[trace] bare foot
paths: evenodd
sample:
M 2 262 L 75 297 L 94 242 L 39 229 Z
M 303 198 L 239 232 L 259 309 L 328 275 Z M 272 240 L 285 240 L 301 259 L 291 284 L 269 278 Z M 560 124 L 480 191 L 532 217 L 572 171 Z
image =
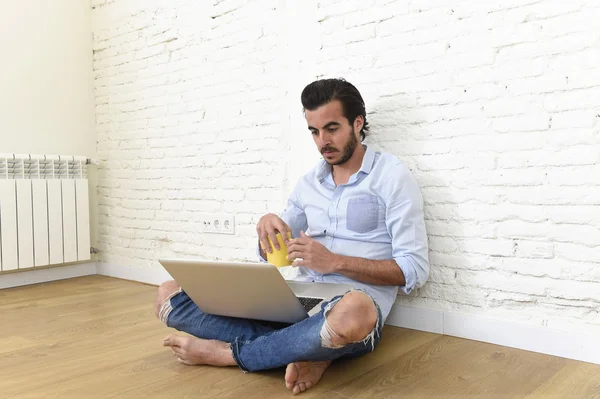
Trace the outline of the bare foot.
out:
M 321 361 L 317 362 L 297 362 L 288 364 L 285 375 L 286 387 L 292 391 L 293 395 L 296 395 L 306 390 L 311 388 L 318 383 L 327 368 L 331 363 L 331 361 Z
M 225 342 L 214 340 L 206 340 L 190 336 L 186 336 L 170 335 L 163 340 L 163 346 L 168 346 L 177 358 L 179 362 L 189 365 L 196 365 L 231 366 L 236 365 L 231 350 Z

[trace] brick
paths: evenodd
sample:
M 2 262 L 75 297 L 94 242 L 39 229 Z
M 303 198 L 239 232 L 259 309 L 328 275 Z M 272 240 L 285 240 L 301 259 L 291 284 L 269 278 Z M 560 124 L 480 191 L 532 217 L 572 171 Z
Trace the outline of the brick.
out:
M 530 168 L 526 169 L 510 169 L 486 171 L 479 170 L 473 171 L 468 169 L 456 171 L 452 179 L 453 186 L 463 188 L 468 188 L 476 186 L 532 186 L 541 185 L 546 183 L 546 172 L 542 169 L 537 169 Z
M 526 241 L 521 240 L 516 242 L 516 255 L 517 257 L 541 259 L 550 259 L 554 257 L 554 244 L 546 242 Z
M 559 92 L 547 94 L 544 98 L 544 107 L 548 112 L 567 111 L 582 109 L 591 108 L 600 103 L 600 87 L 594 87 L 585 89 Z M 565 78 L 568 82 L 572 84 L 572 79 Z
M 511 96 L 513 95 L 495 99 L 485 102 L 483 113 L 484 115 L 492 117 L 511 116 L 522 114 L 526 110 L 530 112 L 543 113 L 544 109 L 542 99 L 537 96 Z M 500 85 L 495 85 L 496 90 L 500 92 L 504 92 L 504 87 Z M 520 126 L 514 126 L 517 131 Z
M 551 227 L 546 223 L 534 223 L 515 220 L 502 221 L 497 226 L 497 233 L 499 237 L 516 239 L 525 238 L 530 238 L 547 237 Z
M 558 113 L 552 115 L 552 128 L 560 129 L 571 128 L 590 128 L 598 121 L 598 110 L 590 109 L 588 110 L 567 111 Z
M 512 59 L 517 58 L 533 58 L 542 55 L 550 55 L 567 52 L 572 52 L 585 49 L 591 47 L 595 40 L 594 36 L 588 32 L 576 32 L 547 40 L 533 43 L 522 43 L 500 49 L 498 56 L 498 60 Z
M 429 247 L 431 251 L 441 252 L 448 253 L 456 251 L 459 247 L 454 239 L 445 237 L 432 237 L 429 243 Z
M 548 287 L 547 291 L 549 296 L 565 299 L 586 300 L 591 300 L 596 301 L 600 300 L 600 285 L 596 282 L 566 281 L 553 280 L 551 286 Z
M 592 164 L 594 165 L 575 167 L 557 167 L 547 170 L 547 180 L 549 184 L 559 186 L 563 185 L 570 186 L 597 186 L 596 189 L 600 193 L 600 164 Z
M 598 226 L 600 223 L 600 208 L 595 206 L 567 205 L 565 206 L 553 206 L 548 208 L 546 212 L 550 221 L 554 223 L 575 223 L 584 225 L 589 224 Z
M 560 242 L 582 244 L 592 246 L 600 246 L 600 226 L 573 224 L 558 224 L 549 226 L 548 238 Z
M 473 253 L 494 256 L 510 257 L 514 255 L 516 246 L 514 242 L 510 240 L 489 239 L 485 240 L 479 239 L 469 239 L 471 240 L 458 241 L 458 248 L 465 253 Z
M 375 37 L 375 30 L 374 26 L 370 25 L 365 25 L 363 26 L 359 26 L 334 33 L 331 34 L 325 37 L 323 37 L 322 42 L 323 46 L 331 46 L 356 42 L 366 40 Z
M 600 257 L 600 246 L 595 246 L 591 247 L 586 245 L 579 244 L 561 243 L 557 243 L 555 246 L 556 250 L 556 254 L 557 258 L 566 260 L 570 261 L 585 262 L 597 262 Z
M 569 147 L 555 151 L 543 150 L 537 150 L 514 152 L 508 152 L 498 156 L 498 167 L 503 168 L 523 168 L 535 166 L 560 166 L 583 165 L 593 165 L 597 163 L 600 158 L 600 150 L 594 147 L 582 145 L 580 146 Z
M 439 170 L 437 169 L 448 170 L 461 169 L 463 168 L 476 167 L 484 169 L 491 169 L 495 167 L 495 160 L 494 156 L 484 155 L 464 154 L 460 155 L 454 154 L 449 155 L 427 155 L 419 157 L 419 169 L 424 171 Z
M 503 117 L 493 117 L 491 126 L 492 130 L 498 133 L 502 133 L 514 131 L 524 132 L 544 130 L 548 129 L 550 121 L 550 115 L 544 112 L 539 112 L 539 113 L 527 115 L 515 115 Z
M 594 31 L 599 9 L 593 3 L 527 0 L 476 2 L 366 0 L 302 2 L 284 11 L 275 0 L 254 1 L 178 2 L 176 7 L 163 7 L 164 1 L 124 2 L 94 0 L 92 44 L 96 150 L 103 163 L 97 173 L 97 230 L 102 262 L 155 268 L 157 256 L 200 256 L 209 258 L 254 259 L 255 224 L 266 211 L 280 212 L 280 203 L 296 177 L 318 158 L 302 119 L 298 90 L 316 76 L 341 76 L 356 84 L 365 98 L 373 133 L 366 143 L 398 155 L 413 172 L 423 194 L 432 268 L 430 281 L 413 296 L 397 300 L 418 307 L 441 307 L 532 324 L 593 330 L 600 320 L 589 312 L 600 304 L 597 293 L 600 213 L 598 96 L 600 53 Z M 226 237 L 198 232 L 198 222 L 206 211 L 236 214 L 236 236 Z M 286 29 L 301 24 L 302 33 Z
M 427 221 L 427 231 L 430 236 L 462 237 L 467 238 L 494 238 L 494 225 L 491 224 L 487 225 L 482 223 L 454 222 L 435 220 L 437 221 Z
M 488 256 L 475 254 L 470 254 L 470 256 L 466 257 L 462 254 L 451 254 L 434 251 L 430 253 L 430 262 L 435 265 L 447 267 L 452 269 L 485 270 L 491 267 L 491 263 Z

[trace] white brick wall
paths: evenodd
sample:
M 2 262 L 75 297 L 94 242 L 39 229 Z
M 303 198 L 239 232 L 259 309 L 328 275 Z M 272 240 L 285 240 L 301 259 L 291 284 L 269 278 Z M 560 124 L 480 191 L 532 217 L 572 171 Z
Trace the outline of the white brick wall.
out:
M 431 249 L 432 279 L 412 297 L 400 300 L 412 306 L 445 309 L 570 330 L 600 330 L 600 46 L 597 23 L 600 18 L 600 4 L 594 1 L 518 0 L 487 2 L 472 0 L 385 0 L 292 2 L 271 0 L 175 1 L 94 0 L 94 63 L 98 152 L 103 161 L 99 176 L 100 245 L 103 261 L 116 264 L 157 266 L 156 257 L 171 255 L 253 259 L 254 225 L 263 212 L 279 210 L 295 179 L 318 158 L 300 117 L 299 90 L 316 77 L 343 76 L 356 85 L 365 97 L 373 135 L 367 140 L 371 146 L 397 154 L 412 169 L 423 190 Z M 202 213 L 227 212 L 236 214 L 236 237 L 200 234 L 197 221 Z

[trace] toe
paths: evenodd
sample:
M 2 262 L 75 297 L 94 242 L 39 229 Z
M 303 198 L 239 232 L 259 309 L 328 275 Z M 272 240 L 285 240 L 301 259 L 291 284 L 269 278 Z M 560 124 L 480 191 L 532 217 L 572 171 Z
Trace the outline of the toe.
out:
M 176 345 L 177 339 L 180 338 L 176 335 L 169 335 L 163 339 L 163 346 L 169 346 Z
M 289 363 L 286 369 L 285 378 L 286 388 L 290 389 L 294 388 L 294 386 L 298 378 L 299 373 L 297 367 L 295 363 Z

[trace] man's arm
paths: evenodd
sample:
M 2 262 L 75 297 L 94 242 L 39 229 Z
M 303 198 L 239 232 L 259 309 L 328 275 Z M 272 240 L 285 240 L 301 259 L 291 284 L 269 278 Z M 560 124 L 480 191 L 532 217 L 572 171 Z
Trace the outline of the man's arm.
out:
M 278 246 L 278 243 L 274 236 L 278 232 L 290 232 L 293 237 L 298 237 L 301 230 L 306 230 L 307 226 L 307 221 L 306 216 L 299 202 L 298 195 L 298 185 L 288 199 L 285 209 L 279 216 L 272 214 L 268 214 L 262 217 L 257 226 L 258 242 L 257 249 L 257 253 L 263 261 L 266 261 L 267 255 L 267 251 L 271 249 L 268 241 L 267 236 L 271 236 L 273 243 Z
M 428 245 L 423 206 L 423 201 L 419 187 L 410 170 L 404 164 L 398 164 L 393 172 L 389 174 L 390 180 L 386 186 L 387 190 L 386 205 L 386 227 L 392 239 L 392 256 L 397 266 L 403 273 L 405 282 L 399 288 L 408 295 L 415 287 L 421 287 L 428 278 L 429 272 Z
M 377 285 L 404 286 L 406 282 L 404 274 L 396 260 L 373 260 L 357 257 L 353 257 L 336 254 L 330 251 L 320 243 L 314 239 L 301 232 L 300 237 L 292 240 L 288 246 L 290 259 L 301 258 L 294 261 L 293 266 L 305 266 L 323 274 L 337 273 L 365 283 Z
M 337 255 L 338 259 L 335 265 L 334 273 L 342 274 L 354 280 L 360 281 L 368 284 L 396 286 L 404 286 L 406 282 L 404 274 L 397 264 L 395 260 L 373 260 L 357 257 L 352 257 Z
M 336 273 L 345 275 L 355 280 L 372 284 L 385 285 L 398 285 L 402 291 L 408 294 L 416 287 L 422 286 L 427 279 L 429 271 L 428 252 L 428 242 L 425 227 L 422 198 L 416 182 L 406 167 L 401 165 L 394 173 L 390 173 L 391 179 L 385 187 L 389 190 L 385 193 L 386 211 L 386 227 L 391 238 L 393 260 L 371 260 L 355 257 L 350 257 L 334 254 L 317 241 L 303 234 L 299 238 L 291 240 L 287 247 L 290 253 L 290 259 L 301 258 L 294 261 L 294 266 L 304 266 L 323 274 Z

